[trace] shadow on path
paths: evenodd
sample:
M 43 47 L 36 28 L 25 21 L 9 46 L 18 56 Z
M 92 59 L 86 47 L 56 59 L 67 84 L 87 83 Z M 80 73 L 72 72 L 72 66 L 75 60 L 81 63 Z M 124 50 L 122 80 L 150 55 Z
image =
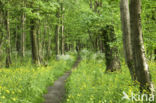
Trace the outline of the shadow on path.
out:
M 57 80 L 54 82 L 54 85 L 48 88 L 48 93 L 44 95 L 44 99 L 45 99 L 44 103 L 60 103 L 63 99 L 65 96 L 65 90 L 66 92 L 65 87 L 65 81 L 69 76 L 71 73 L 71 71 L 70 71 L 68 72 L 67 72 Z M 82 57 L 78 56 L 77 59 L 74 64 L 72 68 L 73 69 L 75 69 L 77 67 L 81 60 L 81 58 Z

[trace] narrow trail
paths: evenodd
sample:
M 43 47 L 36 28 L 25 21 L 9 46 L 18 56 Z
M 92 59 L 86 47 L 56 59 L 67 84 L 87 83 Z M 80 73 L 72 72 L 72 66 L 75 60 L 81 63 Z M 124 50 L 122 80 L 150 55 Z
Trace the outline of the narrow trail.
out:
M 49 87 L 48 89 L 48 93 L 44 95 L 44 99 L 45 99 L 44 103 L 59 103 L 64 99 L 65 95 L 65 80 L 70 76 L 71 72 L 70 70 L 69 72 L 67 72 L 57 80 L 54 82 L 53 86 Z M 79 55 L 72 68 L 73 69 L 75 69 L 77 67 L 81 60 L 81 59 Z

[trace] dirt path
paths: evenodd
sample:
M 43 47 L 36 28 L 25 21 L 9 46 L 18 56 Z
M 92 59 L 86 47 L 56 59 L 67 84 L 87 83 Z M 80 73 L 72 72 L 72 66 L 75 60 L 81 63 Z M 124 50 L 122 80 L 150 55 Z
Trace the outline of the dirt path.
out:
M 57 80 L 54 82 L 54 85 L 48 88 L 48 93 L 44 95 L 44 99 L 45 99 L 44 103 L 60 103 L 63 99 L 65 96 L 65 81 L 69 76 L 71 73 L 71 71 L 67 72 Z M 72 69 L 75 69 L 78 65 L 81 59 L 80 56 L 79 56 L 73 66 Z

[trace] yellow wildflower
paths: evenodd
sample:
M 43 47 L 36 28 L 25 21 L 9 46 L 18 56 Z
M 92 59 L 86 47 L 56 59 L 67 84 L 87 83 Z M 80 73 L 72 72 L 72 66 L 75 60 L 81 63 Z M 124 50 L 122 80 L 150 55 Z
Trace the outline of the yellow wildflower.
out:
M 11 92 L 9 90 L 5 90 L 7 91 L 5 92 L 9 94 Z
M 16 98 L 12 98 L 13 101 L 16 101 Z
M 77 96 L 80 97 L 82 95 L 78 93 Z
M 67 99 L 68 102 L 71 100 Z
M 5 99 L 5 96 L 1 96 L 2 99 Z

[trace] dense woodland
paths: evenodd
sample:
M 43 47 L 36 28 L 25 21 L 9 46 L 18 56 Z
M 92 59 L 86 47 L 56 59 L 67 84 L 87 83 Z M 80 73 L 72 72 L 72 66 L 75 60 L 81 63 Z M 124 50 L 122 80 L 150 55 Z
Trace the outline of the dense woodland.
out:
M 156 61 L 156 6 L 154 0 L 0 0 L 0 103 L 40 103 L 48 85 L 52 84 L 55 80 L 65 72 L 70 70 L 76 58 L 80 56 L 82 59 L 80 65 L 72 74 L 66 84 L 67 96 L 65 103 L 132 103 L 128 102 L 122 101 L 121 97 L 115 92 L 122 92 L 121 87 L 117 90 L 106 86 L 108 85 L 118 85 L 126 83 L 126 81 L 130 81 L 130 84 L 125 85 L 125 90 L 129 90 L 129 85 L 131 85 L 133 91 L 139 91 L 139 93 L 155 94 L 154 88 L 156 76 Z M 83 88 L 87 88 L 87 84 L 95 87 L 97 92 L 94 93 L 87 91 L 81 93 L 86 99 L 81 98 L 80 95 L 81 88 L 78 88 L 83 82 L 86 83 Z M 87 79 L 83 81 L 82 75 L 86 78 L 92 78 L 91 80 Z M 118 78 L 118 80 L 113 84 L 114 78 Z M 115 95 L 114 99 L 106 97 Z M 78 78 L 81 80 L 77 81 L 73 78 Z M 103 95 L 100 91 L 108 93 Z M 111 90 L 103 89 L 102 86 Z M 103 98 L 107 98 L 109 100 L 103 100 Z M 103 85 L 107 82 L 110 84 Z M 99 87 L 101 90 L 97 91 Z M 86 97 L 90 95 L 92 97 Z

